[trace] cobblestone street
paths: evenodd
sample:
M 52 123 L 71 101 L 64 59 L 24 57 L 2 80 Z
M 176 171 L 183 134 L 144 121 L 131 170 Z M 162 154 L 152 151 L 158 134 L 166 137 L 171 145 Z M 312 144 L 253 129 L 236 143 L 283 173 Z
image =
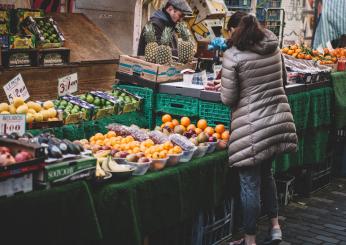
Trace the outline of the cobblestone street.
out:
M 285 207 L 281 208 L 280 213 L 280 217 L 284 240 L 280 245 L 297 244 L 338 244 L 346 245 L 346 178 L 340 178 L 338 179 L 334 179 L 330 185 L 323 189 L 311 195 L 311 198 L 301 198 L 297 197 Z M 260 232 L 258 238 L 258 244 L 261 244 L 265 236 L 268 229 L 266 220 L 261 220 L 259 228 Z

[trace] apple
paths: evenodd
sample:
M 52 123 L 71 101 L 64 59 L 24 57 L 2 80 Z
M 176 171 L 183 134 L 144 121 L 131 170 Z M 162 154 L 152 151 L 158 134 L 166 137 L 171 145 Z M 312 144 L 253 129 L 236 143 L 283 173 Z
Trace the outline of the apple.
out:
M 126 160 L 129 162 L 137 162 L 139 159 L 137 155 L 135 154 L 130 154 L 126 156 Z
M 210 138 L 209 136 L 208 142 L 217 142 L 217 138 L 212 136 Z
M 150 162 L 150 159 L 146 157 L 142 157 L 138 159 L 138 163 L 145 163 Z
M 126 157 L 129 153 L 123 151 L 121 152 L 120 153 L 120 158 L 126 158 Z
M 110 155 L 114 157 L 115 156 L 117 152 L 120 152 L 116 149 L 112 149 Z
M 109 146 L 105 146 L 107 145 L 103 146 L 100 148 L 103 150 L 110 150 L 112 148 Z
M 10 153 L 10 149 L 7 147 L 0 147 L 0 152 L 1 154 Z
M 145 156 L 146 155 L 142 152 L 136 154 L 138 158 L 141 158 Z

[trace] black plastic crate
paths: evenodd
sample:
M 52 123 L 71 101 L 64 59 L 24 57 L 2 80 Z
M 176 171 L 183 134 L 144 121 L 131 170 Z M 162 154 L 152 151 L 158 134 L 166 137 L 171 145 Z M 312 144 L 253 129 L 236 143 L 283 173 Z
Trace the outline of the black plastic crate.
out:
M 277 191 L 278 197 L 278 201 L 281 206 L 287 206 L 289 202 L 293 199 L 294 193 L 294 185 L 295 177 L 286 173 L 275 177 L 276 181 Z
M 223 204 L 219 207 L 203 212 L 201 211 L 197 217 L 193 227 L 193 231 L 192 240 L 191 244 L 196 245 L 214 245 L 223 244 L 227 241 L 229 241 L 232 239 L 234 202 L 232 198 L 229 200 L 225 200 Z
M 52 48 L 48 49 L 40 49 L 38 52 L 38 64 L 41 66 L 51 66 L 68 64 L 70 61 L 70 49 L 66 48 Z
M 330 184 L 332 175 L 332 167 L 331 165 L 332 161 L 332 157 L 328 157 L 325 161 L 318 163 L 310 165 L 305 166 L 295 171 L 296 180 L 295 181 L 294 189 L 297 194 L 305 197 L 309 197 L 313 193 L 325 187 Z
M 37 66 L 37 58 L 38 54 L 36 49 L 9 49 L 7 50 L 2 50 L 1 55 L 2 66 L 7 67 L 5 68 L 12 67 L 22 67 L 33 66 Z

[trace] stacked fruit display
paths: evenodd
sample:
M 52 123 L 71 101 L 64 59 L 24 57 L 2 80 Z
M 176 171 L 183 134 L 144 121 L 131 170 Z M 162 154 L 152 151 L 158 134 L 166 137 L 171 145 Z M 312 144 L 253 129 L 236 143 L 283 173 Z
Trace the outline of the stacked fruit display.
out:
M 97 109 L 103 109 L 111 107 L 114 107 L 114 103 L 116 103 L 117 102 L 113 101 L 102 98 L 91 92 L 91 93 L 84 94 L 79 96 L 80 99 L 89 103 L 89 104 L 93 104 Z
M 25 150 L 20 150 L 16 152 L 12 150 L 8 147 L 2 146 L 4 147 L 0 147 L 0 166 L 7 166 L 18 163 L 30 160 L 34 158 L 32 154 L 29 152 Z
M 117 88 L 110 92 L 109 93 L 109 94 L 115 97 L 119 102 L 119 107 L 118 109 L 120 113 L 135 111 L 140 109 L 140 105 L 142 98 L 133 94 L 132 94 L 127 91 L 122 89 Z
M 66 124 L 67 123 L 74 123 L 83 120 L 91 119 L 94 110 L 96 109 L 94 105 L 88 103 L 80 99 L 79 97 L 71 95 L 65 95 L 54 101 L 54 105 L 58 110 L 62 110 L 64 112 L 63 115 Z M 77 118 L 72 118 L 75 117 Z
M 222 124 L 215 126 L 215 128 L 208 126 L 206 119 L 200 119 L 197 123 L 197 125 L 191 123 L 190 118 L 186 117 L 181 117 L 180 122 L 176 119 L 173 119 L 171 115 L 167 114 L 162 116 L 162 123 L 161 127 L 156 127 L 156 129 L 161 131 L 165 134 L 168 135 L 172 133 L 180 134 L 186 136 L 187 138 L 191 138 L 200 136 L 202 138 L 208 138 L 209 141 L 214 141 L 219 139 L 226 141 L 229 139 L 229 131 L 224 128 L 226 127 Z
M 54 103 L 50 100 L 43 102 L 36 102 L 30 101 L 26 103 L 23 98 L 19 97 L 13 99 L 13 104 L 1 103 L 0 106 L 0 114 L 26 114 L 26 119 L 27 123 L 37 122 L 52 121 L 59 121 L 56 109 L 54 109 Z
M 318 50 L 314 50 L 303 45 L 300 45 L 296 44 L 291 46 L 285 47 L 281 49 L 282 53 L 289 55 L 298 59 L 312 60 L 317 61 L 321 64 L 333 64 L 337 62 L 338 58 L 345 58 L 346 56 L 346 49 L 341 49 L 329 50 L 328 48 L 324 48 L 322 53 L 321 54 Z

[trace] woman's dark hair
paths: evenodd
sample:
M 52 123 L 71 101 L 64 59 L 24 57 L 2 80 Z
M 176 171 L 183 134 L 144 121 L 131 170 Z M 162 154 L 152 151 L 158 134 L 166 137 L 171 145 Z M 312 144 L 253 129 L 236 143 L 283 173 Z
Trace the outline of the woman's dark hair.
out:
M 228 31 L 232 29 L 230 28 L 235 28 L 239 25 L 242 18 L 243 17 L 247 15 L 247 13 L 240 11 L 235 12 L 233 15 L 232 14 L 229 20 L 227 25 L 227 29 Z
M 238 49 L 242 51 L 246 50 L 262 41 L 265 36 L 265 34 L 264 30 L 261 26 L 260 24 L 254 16 L 250 15 L 247 15 L 242 18 L 238 27 L 237 27 L 232 35 L 232 44 Z

